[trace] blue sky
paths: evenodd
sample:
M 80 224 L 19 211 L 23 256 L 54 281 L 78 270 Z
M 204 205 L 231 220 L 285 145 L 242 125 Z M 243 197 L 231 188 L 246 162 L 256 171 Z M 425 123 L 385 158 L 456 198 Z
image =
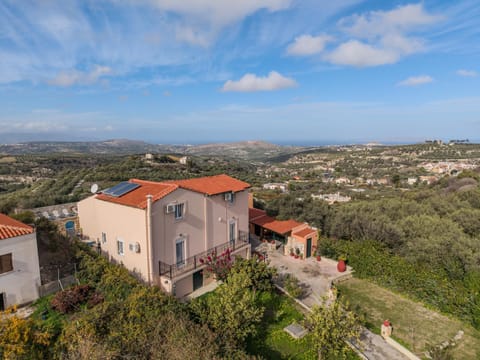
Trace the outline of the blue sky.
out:
M 156 143 L 198 143 L 257 139 L 285 143 L 316 143 L 377 141 L 386 142 L 412 142 L 432 138 L 480 138 L 480 2 L 476 0 L 453 1 L 265 0 L 220 1 L 215 0 L 139 0 L 29 1 L 3 0 L 0 5 L 0 143 L 30 140 L 91 140 L 117 138 L 139 139 Z

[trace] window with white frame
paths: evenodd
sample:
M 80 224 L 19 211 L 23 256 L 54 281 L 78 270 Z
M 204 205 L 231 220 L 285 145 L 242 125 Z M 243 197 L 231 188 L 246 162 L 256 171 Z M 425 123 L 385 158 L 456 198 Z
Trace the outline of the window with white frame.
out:
M 229 204 L 233 204 L 235 201 L 235 193 L 233 192 L 226 192 L 228 193 L 224 193 L 224 197 L 225 201 L 229 203 Z
M 124 255 L 124 241 L 121 239 L 117 239 L 117 251 L 118 255 Z
M 186 255 L 186 245 L 185 238 L 181 237 L 176 240 L 175 246 L 176 256 L 176 264 L 177 266 L 181 266 L 185 265 Z
M 183 218 L 184 216 L 185 204 L 183 203 L 177 203 L 179 204 L 175 204 L 175 210 L 174 212 L 175 216 L 175 220 L 179 220 Z
M 8 253 L 0 256 L 0 274 L 12 271 L 13 269 L 12 253 Z
M 229 222 L 229 241 L 232 246 L 236 241 L 237 234 L 236 231 L 236 221 L 235 219 L 231 219 Z

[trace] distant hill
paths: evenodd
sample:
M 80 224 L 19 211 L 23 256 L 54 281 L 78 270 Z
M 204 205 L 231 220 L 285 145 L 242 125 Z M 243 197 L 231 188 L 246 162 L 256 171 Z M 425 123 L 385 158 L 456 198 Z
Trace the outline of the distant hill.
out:
M 152 152 L 168 152 L 174 150 L 175 147 L 150 144 L 142 141 L 123 139 L 110 139 L 112 140 L 98 141 L 60 142 L 58 141 L 39 141 L 14 144 L 8 144 L 0 145 L 0 153 L 15 155 L 24 154 L 68 153 L 89 154 L 128 154 Z
M 216 143 L 192 146 L 188 147 L 184 149 L 184 154 L 201 155 L 220 156 L 241 159 L 263 161 L 283 155 L 295 153 L 301 150 L 301 147 L 283 146 L 277 145 L 262 141 L 241 141 L 243 142 L 223 143 Z
M 152 144 L 141 141 L 122 139 L 112 139 L 103 141 L 82 141 L 74 142 L 42 141 L 28 142 L 13 144 L 6 144 L 0 145 L 0 154 L 10 155 L 60 153 L 69 154 L 127 154 L 156 153 L 171 153 L 200 156 L 217 156 L 254 161 L 264 161 L 286 155 L 293 154 L 305 149 L 301 147 L 283 146 L 277 145 L 262 141 L 248 141 L 228 143 L 216 143 L 197 145 L 174 145 Z

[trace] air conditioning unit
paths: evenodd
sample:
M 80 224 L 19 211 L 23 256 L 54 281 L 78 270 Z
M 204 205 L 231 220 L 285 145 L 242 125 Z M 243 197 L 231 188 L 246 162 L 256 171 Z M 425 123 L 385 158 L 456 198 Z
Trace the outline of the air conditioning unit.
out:
M 174 213 L 175 211 L 175 204 L 168 204 L 166 207 L 166 212 L 167 214 Z
M 129 243 L 129 249 L 131 252 L 140 253 L 140 245 L 137 241 L 136 243 Z
M 225 201 L 227 201 L 231 202 L 233 198 L 233 193 L 229 192 L 227 193 L 225 193 L 224 196 Z

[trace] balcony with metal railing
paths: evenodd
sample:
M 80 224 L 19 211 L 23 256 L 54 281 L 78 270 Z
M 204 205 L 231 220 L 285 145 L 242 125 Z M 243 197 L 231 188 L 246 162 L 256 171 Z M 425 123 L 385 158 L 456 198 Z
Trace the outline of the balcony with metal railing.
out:
M 220 254 L 229 249 L 233 252 L 246 247 L 249 243 L 249 235 L 247 232 L 239 231 L 238 237 L 228 242 L 218 245 L 203 252 L 190 257 L 177 264 L 169 264 L 159 261 L 159 272 L 160 276 L 165 276 L 172 279 L 188 272 L 205 267 L 203 260 L 212 254 Z

